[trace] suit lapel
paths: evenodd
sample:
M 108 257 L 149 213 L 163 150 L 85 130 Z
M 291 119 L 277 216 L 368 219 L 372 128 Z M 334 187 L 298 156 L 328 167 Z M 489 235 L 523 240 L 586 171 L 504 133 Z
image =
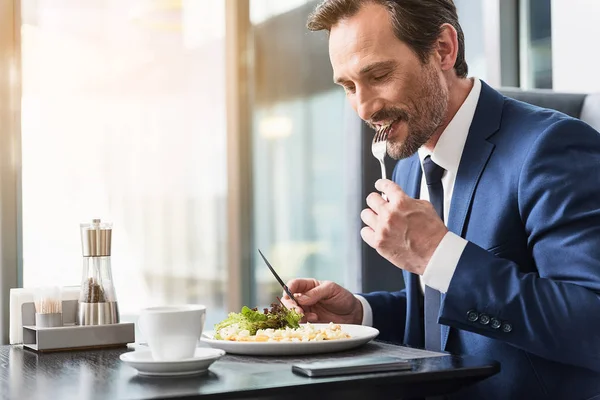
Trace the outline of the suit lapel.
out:
M 503 96 L 482 81 L 481 93 L 473 120 L 471 124 L 461 159 L 455 182 L 447 226 L 450 231 L 462 236 L 467 215 L 476 186 L 495 145 L 486 140 L 499 129 L 503 103 Z
M 421 180 L 422 174 L 420 162 L 417 153 L 406 160 L 411 163 L 409 168 L 407 168 L 409 172 L 406 177 L 406 184 L 401 186 L 406 194 L 411 197 L 417 199 L 419 198 L 420 192 Z
M 470 207 L 477 184 L 494 148 L 494 144 L 486 140 L 499 130 L 504 97 L 482 81 L 481 93 L 465 145 L 456 178 L 448 218 L 447 228 L 459 236 L 464 236 L 466 218 Z M 445 325 L 441 325 L 442 349 L 446 348 L 450 328 Z M 442 294 L 442 305 L 446 294 Z

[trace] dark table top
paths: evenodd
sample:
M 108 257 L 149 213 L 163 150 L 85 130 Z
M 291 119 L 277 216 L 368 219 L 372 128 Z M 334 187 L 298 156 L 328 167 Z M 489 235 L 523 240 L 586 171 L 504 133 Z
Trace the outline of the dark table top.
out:
M 136 371 L 119 360 L 119 354 L 134 349 L 128 348 L 48 353 L 39 353 L 17 346 L 0 346 L 0 399 L 61 399 L 194 399 L 198 398 L 217 399 L 297 399 L 310 400 L 310 396 L 316 398 L 371 399 L 404 398 L 432 395 L 451 392 L 499 372 L 500 366 L 495 361 L 446 355 L 430 357 L 431 353 L 374 341 L 357 349 L 342 352 L 311 356 L 267 357 L 226 355 L 212 364 L 207 375 L 171 378 L 138 376 Z M 364 355 L 391 355 L 411 359 L 412 370 L 406 371 L 314 378 L 300 376 L 291 372 L 291 363 L 360 356 Z

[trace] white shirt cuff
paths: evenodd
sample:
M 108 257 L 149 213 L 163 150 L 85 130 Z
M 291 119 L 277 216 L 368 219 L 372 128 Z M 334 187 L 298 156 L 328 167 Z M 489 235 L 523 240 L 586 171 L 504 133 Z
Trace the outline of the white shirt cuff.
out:
M 428 286 L 441 292 L 446 293 L 460 258 L 468 241 L 452 232 L 448 231 L 439 244 L 428 263 L 422 276 L 423 283 Z
M 368 301 L 363 297 L 359 295 L 355 295 L 356 298 L 361 302 L 363 309 L 363 317 L 362 322 L 361 324 L 365 326 L 372 326 L 373 324 L 373 318 L 372 309 Z

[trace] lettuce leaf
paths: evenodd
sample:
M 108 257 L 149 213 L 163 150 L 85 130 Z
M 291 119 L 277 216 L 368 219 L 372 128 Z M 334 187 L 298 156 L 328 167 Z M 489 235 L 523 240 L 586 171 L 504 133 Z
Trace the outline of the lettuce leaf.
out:
M 241 329 L 246 329 L 254 336 L 259 329 L 283 329 L 287 327 L 294 328 L 298 328 L 301 319 L 303 315 L 297 312 L 293 309 L 288 309 L 278 304 L 271 304 L 271 309 L 263 309 L 262 313 L 257 308 L 251 309 L 247 306 L 243 306 L 240 313 L 229 313 L 227 318 L 219 323 L 215 324 L 215 339 L 222 339 L 218 334 L 219 330 L 234 324 L 238 324 Z

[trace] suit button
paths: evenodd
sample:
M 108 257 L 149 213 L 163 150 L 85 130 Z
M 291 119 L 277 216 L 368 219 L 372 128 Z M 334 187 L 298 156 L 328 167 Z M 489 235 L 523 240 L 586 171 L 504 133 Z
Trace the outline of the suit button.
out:
M 467 313 L 467 317 L 470 322 L 475 322 L 479 318 L 478 313 L 474 310 L 469 310 Z
M 487 314 L 483 314 L 483 313 L 479 315 L 479 322 L 484 325 L 485 325 L 489 324 L 490 320 L 490 318 Z
M 491 318 L 490 322 L 490 326 L 494 329 L 496 329 L 500 328 L 502 324 L 501 323 L 499 320 L 495 318 Z
M 502 330 L 506 333 L 508 333 L 512 331 L 512 325 L 509 323 L 504 323 L 502 326 Z

